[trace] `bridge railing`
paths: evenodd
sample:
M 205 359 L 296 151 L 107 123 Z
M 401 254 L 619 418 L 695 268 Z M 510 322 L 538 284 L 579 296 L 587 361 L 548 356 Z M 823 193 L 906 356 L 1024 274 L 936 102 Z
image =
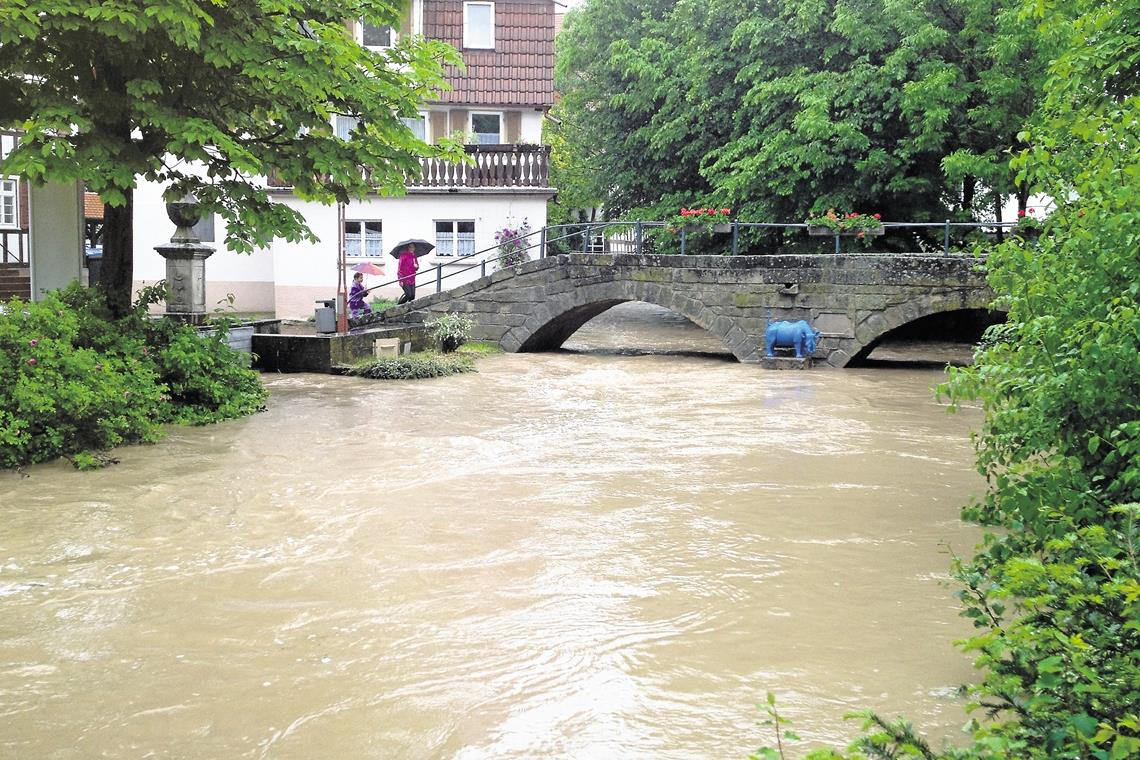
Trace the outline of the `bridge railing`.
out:
M 608 221 L 571 224 L 551 225 L 513 239 L 522 246 L 517 251 L 526 253 L 527 259 L 542 258 L 561 253 L 635 254 L 660 252 L 650 236 L 676 228 L 672 223 L 653 221 Z M 481 278 L 490 273 L 488 267 L 503 266 L 499 244 L 460 257 L 448 258 L 446 274 L 443 261 L 434 267 L 435 293 L 442 292 L 444 281 L 478 269 Z M 951 251 L 952 230 L 978 230 L 990 235 L 998 235 L 1018 227 L 1016 223 L 990 222 L 883 222 L 884 232 L 911 228 L 925 230 L 934 229 L 942 231 L 941 255 L 949 256 Z M 731 247 L 725 255 L 740 255 L 742 231 L 751 229 L 808 230 L 808 225 L 800 223 L 765 223 L 734 220 L 726 223 L 713 234 L 731 235 Z M 681 255 L 686 254 L 689 231 L 682 227 L 676 231 Z M 400 284 L 398 278 L 367 288 L 365 295 L 374 290 Z M 833 238 L 834 253 L 842 253 L 841 234 L 823 236 Z M 423 272 L 417 274 L 417 287 L 427 284 L 419 280 Z M 937 250 L 920 252 L 928 256 Z M 861 247 L 860 252 L 872 252 Z
M 450 271 L 444 274 L 444 263 L 438 263 L 434 268 L 435 293 L 442 292 L 444 280 L 462 275 L 476 269 L 480 270 L 480 276 L 485 277 L 489 273 L 487 265 L 501 265 L 500 243 L 494 246 L 461 256 L 447 259 L 446 265 Z M 559 229 L 558 226 L 551 226 L 501 242 L 516 242 L 523 245 L 516 251 L 526 253 L 527 258 L 545 258 L 550 247 L 575 239 L 576 233 Z M 399 284 L 399 277 L 364 290 L 365 295 L 380 288 Z
M 833 233 L 826 230 L 821 237 L 815 228 L 803 223 L 774 223 L 727 220 L 718 224 L 693 229 L 667 222 L 631 221 L 584 222 L 572 225 L 557 225 L 560 229 L 573 231 L 574 245 L 564 247 L 561 252 L 600 253 L 647 253 L 679 252 L 682 256 L 689 253 L 698 230 L 707 234 L 722 235 L 727 255 L 740 255 L 747 244 L 741 234 L 752 230 L 791 233 L 803 231 L 809 235 L 819 237 L 837 254 L 844 252 L 843 240 L 854 236 L 849 233 Z M 945 220 L 941 222 L 882 222 L 882 232 L 871 234 L 865 246 L 862 240 L 856 246 L 848 245 L 849 252 L 902 254 L 898 251 L 875 251 L 870 241 L 881 234 L 897 240 L 909 231 L 905 243 L 921 249 L 917 253 L 927 255 L 940 252 L 944 256 L 950 256 L 956 244 L 963 245 L 963 233 L 978 233 L 999 242 L 1003 235 L 1018 230 L 1017 222 L 957 222 Z M 669 243 L 662 244 L 663 236 Z

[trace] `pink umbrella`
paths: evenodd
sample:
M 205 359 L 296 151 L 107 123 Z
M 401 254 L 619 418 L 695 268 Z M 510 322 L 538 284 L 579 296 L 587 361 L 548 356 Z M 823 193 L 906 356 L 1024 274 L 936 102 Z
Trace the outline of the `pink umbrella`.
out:
M 381 276 L 385 274 L 385 270 L 373 262 L 367 261 L 354 265 L 351 269 L 355 272 L 361 272 L 368 275 L 374 275 Z

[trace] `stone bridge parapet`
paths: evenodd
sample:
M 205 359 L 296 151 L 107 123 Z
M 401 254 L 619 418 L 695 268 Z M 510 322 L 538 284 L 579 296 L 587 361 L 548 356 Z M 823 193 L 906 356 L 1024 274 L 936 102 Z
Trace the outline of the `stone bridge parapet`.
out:
M 570 254 L 532 261 L 380 313 L 370 324 L 418 324 L 444 312 L 460 312 L 474 320 L 473 339 L 497 342 L 506 351 L 539 351 L 557 348 L 591 318 L 624 301 L 643 301 L 667 308 L 714 334 L 741 362 L 759 362 L 764 353 L 763 336 L 768 319 L 807 320 L 823 333 L 814 356 L 840 368 L 892 330 L 926 316 L 952 311 L 988 309 L 995 294 L 987 287 L 981 258 L 966 256 L 856 254 L 743 256 L 671 256 L 628 254 Z

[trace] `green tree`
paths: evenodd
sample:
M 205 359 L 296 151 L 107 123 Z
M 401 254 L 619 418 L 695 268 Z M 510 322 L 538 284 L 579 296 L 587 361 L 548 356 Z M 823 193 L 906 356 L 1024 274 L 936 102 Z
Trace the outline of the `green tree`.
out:
M 1035 35 L 1020 32 L 1008 0 L 680 0 L 670 3 L 589 3 L 573 15 L 559 42 L 559 80 L 567 144 L 595 174 L 593 190 L 614 213 L 674 214 L 680 206 L 727 205 L 743 218 L 795 221 L 829 207 L 880 211 L 896 219 L 928 219 L 986 211 L 1015 189 L 1006 151 L 1016 146 L 1016 133 L 1032 109 L 1037 73 Z
M 5 160 L 0 172 L 20 174 L 35 182 L 83 180 L 106 204 L 102 282 L 112 309 L 120 315 L 129 309 L 132 277 L 132 197 L 138 176 L 168 185 L 168 199 L 190 192 L 227 220 L 227 246 L 243 252 L 268 244 L 273 238 L 314 239 L 298 212 L 270 201 L 260 177 L 272 174 L 295 188 L 298 196 L 323 202 L 346 201 L 375 187 L 390 194 L 402 191 L 405 174 L 417 172 L 419 155 L 459 155 L 454 146 L 430 147 L 414 137 L 399 117 L 414 117 L 421 100 L 443 85 L 442 64 L 460 62 L 454 50 L 443 44 L 403 35 L 393 49 L 373 53 L 355 42 L 345 21 L 361 18 L 371 24 L 397 26 L 406 11 L 406 0 L 233 0 L 225 3 L 182 0 L 8 0 L 0 5 L 0 127 L 23 129 L 21 146 Z M 349 140 L 337 139 L 331 121 L 338 114 L 360 119 Z
M 999 248 L 987 260 L 991 283 L 1009 312 L 1007 324 L 990 332 L 974 366 L 954 371 L 946 390 L 954 402 L 982 400 L 984 425 L 976 440 L 979 470 L 988 478 L 987 494 L 964 515 L 994 529 L 973 557 L 955 564 L 965 613 L 978 627 L 964 647 L 976 655 L 982 678 L 969 689 L 975 717 L 969 746 L 936 751 L 915 738 L 910 725 L 869 716 L 870 731 L 844 753 L 821 749 L 808 757 L 1024 758 L 1121 760 L 1140 756 L 1140 243 L 1135 231 L 1140 215 L 1140 0 L 1104 4 L 1096 0 L 1029 1 L 1021 19 L 1057 53 L 1043 74 L 1043 101 L 1019 139 L 1025 144 L 1012 165 L 1030 186 L 1058 201 L 1038 242 L 1016 240 Z

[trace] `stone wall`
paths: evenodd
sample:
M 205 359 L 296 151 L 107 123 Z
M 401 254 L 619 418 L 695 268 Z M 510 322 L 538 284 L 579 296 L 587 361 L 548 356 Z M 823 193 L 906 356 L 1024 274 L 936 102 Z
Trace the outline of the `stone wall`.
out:
M 814 356 L 838 368 L 889 331 L 927 315 L 966 309 L 986 309 L 994 296 L 986 284 L 980 258 L 958 256 L 850 254 L 779 256 L 684 256 L 571 254 L 533 261 L 384 312 L 376 321 L 385 324 L 419 324 L 435 315 L 456 310 L 475 320 L 474 339 L 498 342 L 506 351 L 537 351 L 556 348 L 586 322 L 617 303 L 643 300 L 672 310 L 719 337 L 740 362 L 758 362 L 763 354 L 763 335 L 768 319 L 805 319 L 823 333 Z

